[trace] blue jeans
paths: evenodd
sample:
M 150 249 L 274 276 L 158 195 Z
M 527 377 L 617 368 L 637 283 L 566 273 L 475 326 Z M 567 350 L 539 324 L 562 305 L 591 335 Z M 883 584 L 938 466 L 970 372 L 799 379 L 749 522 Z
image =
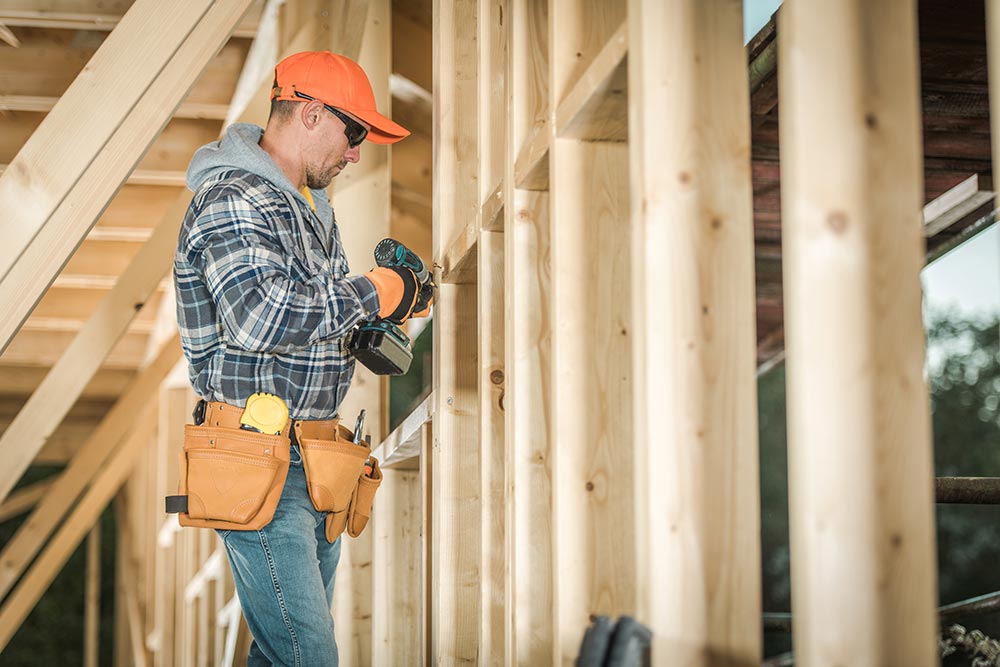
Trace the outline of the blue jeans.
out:
M 286 666 L 291 667 L 338 667 L 338 655 L 331 609 L 336 567 L 340 558 L 341 538 L 330 545 L 325 538 L 324 513 L 315 511 L 308 494 L 299 448 L 293 444 L 288 476 L 272 521 L 259 531 L 218 531 L 225 545 L 242 610 L 254 639 L 247 662 L 248 667 Z

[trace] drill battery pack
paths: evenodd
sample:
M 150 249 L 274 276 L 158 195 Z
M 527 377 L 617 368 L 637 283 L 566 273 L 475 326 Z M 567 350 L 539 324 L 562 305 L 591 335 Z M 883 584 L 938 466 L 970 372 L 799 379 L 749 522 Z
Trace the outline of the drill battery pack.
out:
M 408 337 L 397 327 L 391 323 L 382 319 L 362 325 L 353 331 L 347 343 L 350 353 L 367 368 L 377 375 L 402 375 L 408 371 L 412 360 L 412 351 Z

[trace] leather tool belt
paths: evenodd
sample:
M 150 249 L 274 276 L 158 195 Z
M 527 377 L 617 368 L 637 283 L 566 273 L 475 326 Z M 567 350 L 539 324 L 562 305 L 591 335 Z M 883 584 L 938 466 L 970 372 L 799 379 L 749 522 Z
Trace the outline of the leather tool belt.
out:
M 325 529 L 327 539 L 332 543 L 346 530 L 353 537 L 358 537 L 367 524 L 376 491 L 382 480 L 382 471 L 366 446 L 352 442 L 351 433 L 338 420 L 291 420 L 280 433 L 272 435 L 243 429 L 239 425 L 244 408 L 216 402 L 205 402 L 196 409 L 196 425 L 185 425 L 184 447 L 180 459 L 180 474 L 178 496 L 167 497 L 167 512 L 177 512 L 181 526 L 233 530 L 260 530 L 272 520 L 287 476 L 292 440 L 300 447 L 311 502 L 317 511 L 326 512 Z

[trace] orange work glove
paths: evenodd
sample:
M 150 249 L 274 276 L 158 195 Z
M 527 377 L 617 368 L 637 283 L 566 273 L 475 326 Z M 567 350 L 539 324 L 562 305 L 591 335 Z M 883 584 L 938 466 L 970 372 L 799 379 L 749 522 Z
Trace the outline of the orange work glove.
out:
M 403 323 L 410 315 L 416 302 L 419 286 L 415 274 L 407 268 L 393 267 L 377 267 L 366 275 L 375 287 L 379 298 L 379 318 L 398 324 Z

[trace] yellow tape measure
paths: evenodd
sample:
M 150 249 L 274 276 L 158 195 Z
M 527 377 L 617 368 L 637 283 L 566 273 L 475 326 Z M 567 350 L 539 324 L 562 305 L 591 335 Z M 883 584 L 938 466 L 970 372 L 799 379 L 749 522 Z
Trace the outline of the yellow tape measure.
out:
M 289 414 L 288 407 L 282 399 L 272 394 L 258 392 L 248 398 L 241 420 L 241 428 L 258 431 L 267 434 L 279 434 L 287 423 Z

